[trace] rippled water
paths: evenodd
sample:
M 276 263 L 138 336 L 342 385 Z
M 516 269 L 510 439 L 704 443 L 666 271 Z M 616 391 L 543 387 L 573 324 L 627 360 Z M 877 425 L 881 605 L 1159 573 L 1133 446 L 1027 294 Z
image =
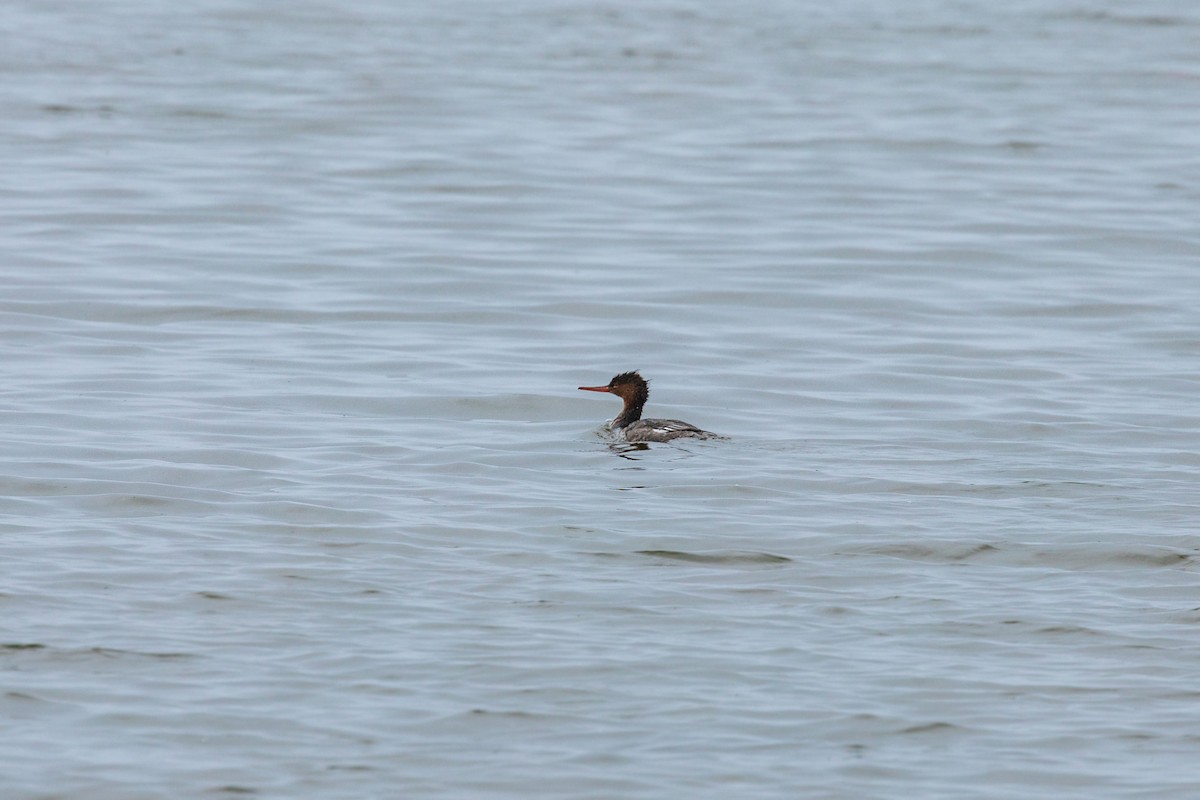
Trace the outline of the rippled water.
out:
M 1189 3 L 921 2 L 690 4 L 671 2 L 456 4 L 201 2 L 181 5 L 16 2 L 1 9 L 5 179 L 0 183 L 4 448 L 0 452 L 0 719 L 4 798 L 354 797 L 755 798 L 1193 798 L 1200 789 L 1200 580 L 1197 576 L 1200 201 L 1200 16 Z M 620 409 L 613 398 L 574 390 L 636 367 L 653 380 L 650 415 L 682 418 L 729 439 L 612 450 L 600 427 Z

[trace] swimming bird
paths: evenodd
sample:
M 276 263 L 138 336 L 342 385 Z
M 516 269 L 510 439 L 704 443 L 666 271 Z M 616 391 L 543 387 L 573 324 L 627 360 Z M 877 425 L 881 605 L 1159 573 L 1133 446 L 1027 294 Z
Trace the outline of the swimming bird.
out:
M 642 412 L 649 395 L 648 383 L 636 370 L 615 375 L 606 386 L 580 386 L 580 390 L 609 393 L 620 397 L 624 403 L 623 411 L 607 425 L 610 429 L 629 442 L 664 442 L 680 438 L 696 438 L 700 439 L 719 438 L 717 434 L 705 431 L 689 423 L 677 420 L 655 419 L 642 419 Z

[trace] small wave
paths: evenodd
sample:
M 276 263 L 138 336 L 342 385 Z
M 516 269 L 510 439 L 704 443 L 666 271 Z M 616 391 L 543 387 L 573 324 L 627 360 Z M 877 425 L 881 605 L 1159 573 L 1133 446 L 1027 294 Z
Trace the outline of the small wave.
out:
M 1116 548 L 1085 544 L 1046 545 L 1020 542 L 997 544 L 961 542 L 913 542 L 868 548 L 868 553 L 921 562 L 940 563 L 984 563 L 1018 567 L 1034 566 L 1073 571 L 1151 568 L 1187 569 L 1195 562 L 1196 554 L 1165 547 Z
M 787 557 L 768 553 L 752 552 L 694 553 L 690 552 L 666 550 L 639 550 L 637 554 L 667 559 L 697 563 L 728 565 L 754 565 L 787 563 L 793 560 Z

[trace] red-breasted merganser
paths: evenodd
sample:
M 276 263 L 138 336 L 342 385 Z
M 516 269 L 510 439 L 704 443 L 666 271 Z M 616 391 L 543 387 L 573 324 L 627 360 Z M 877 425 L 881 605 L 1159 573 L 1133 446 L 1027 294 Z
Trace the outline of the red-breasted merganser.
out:
M 619 396 L 624 402 L 623 411 L 609 423 L 609 428 L 629 442 L 664 442 L 679 438 L 721 438 L 716 434 L 702 430 L 688 423 L 677 420 L 653 419 L 641 419 L 643 408 L 648 398 L 649 392 L 647 381 L 636 371 L 617 374 L 607 385 L 592 387 L 580 386 L 579 390 L 610 393 Z

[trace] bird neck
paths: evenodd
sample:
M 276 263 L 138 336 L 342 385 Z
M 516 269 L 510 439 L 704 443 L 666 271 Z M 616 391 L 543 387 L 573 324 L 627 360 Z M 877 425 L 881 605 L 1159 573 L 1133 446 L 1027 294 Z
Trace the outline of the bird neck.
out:
M 624 398 L 624 407 L 621 413 L 613 421 L 612 426 L 616 428 L 624 427 L 641 419 L 643 408 L 647 400 L 648 392 L 639 392 Z

